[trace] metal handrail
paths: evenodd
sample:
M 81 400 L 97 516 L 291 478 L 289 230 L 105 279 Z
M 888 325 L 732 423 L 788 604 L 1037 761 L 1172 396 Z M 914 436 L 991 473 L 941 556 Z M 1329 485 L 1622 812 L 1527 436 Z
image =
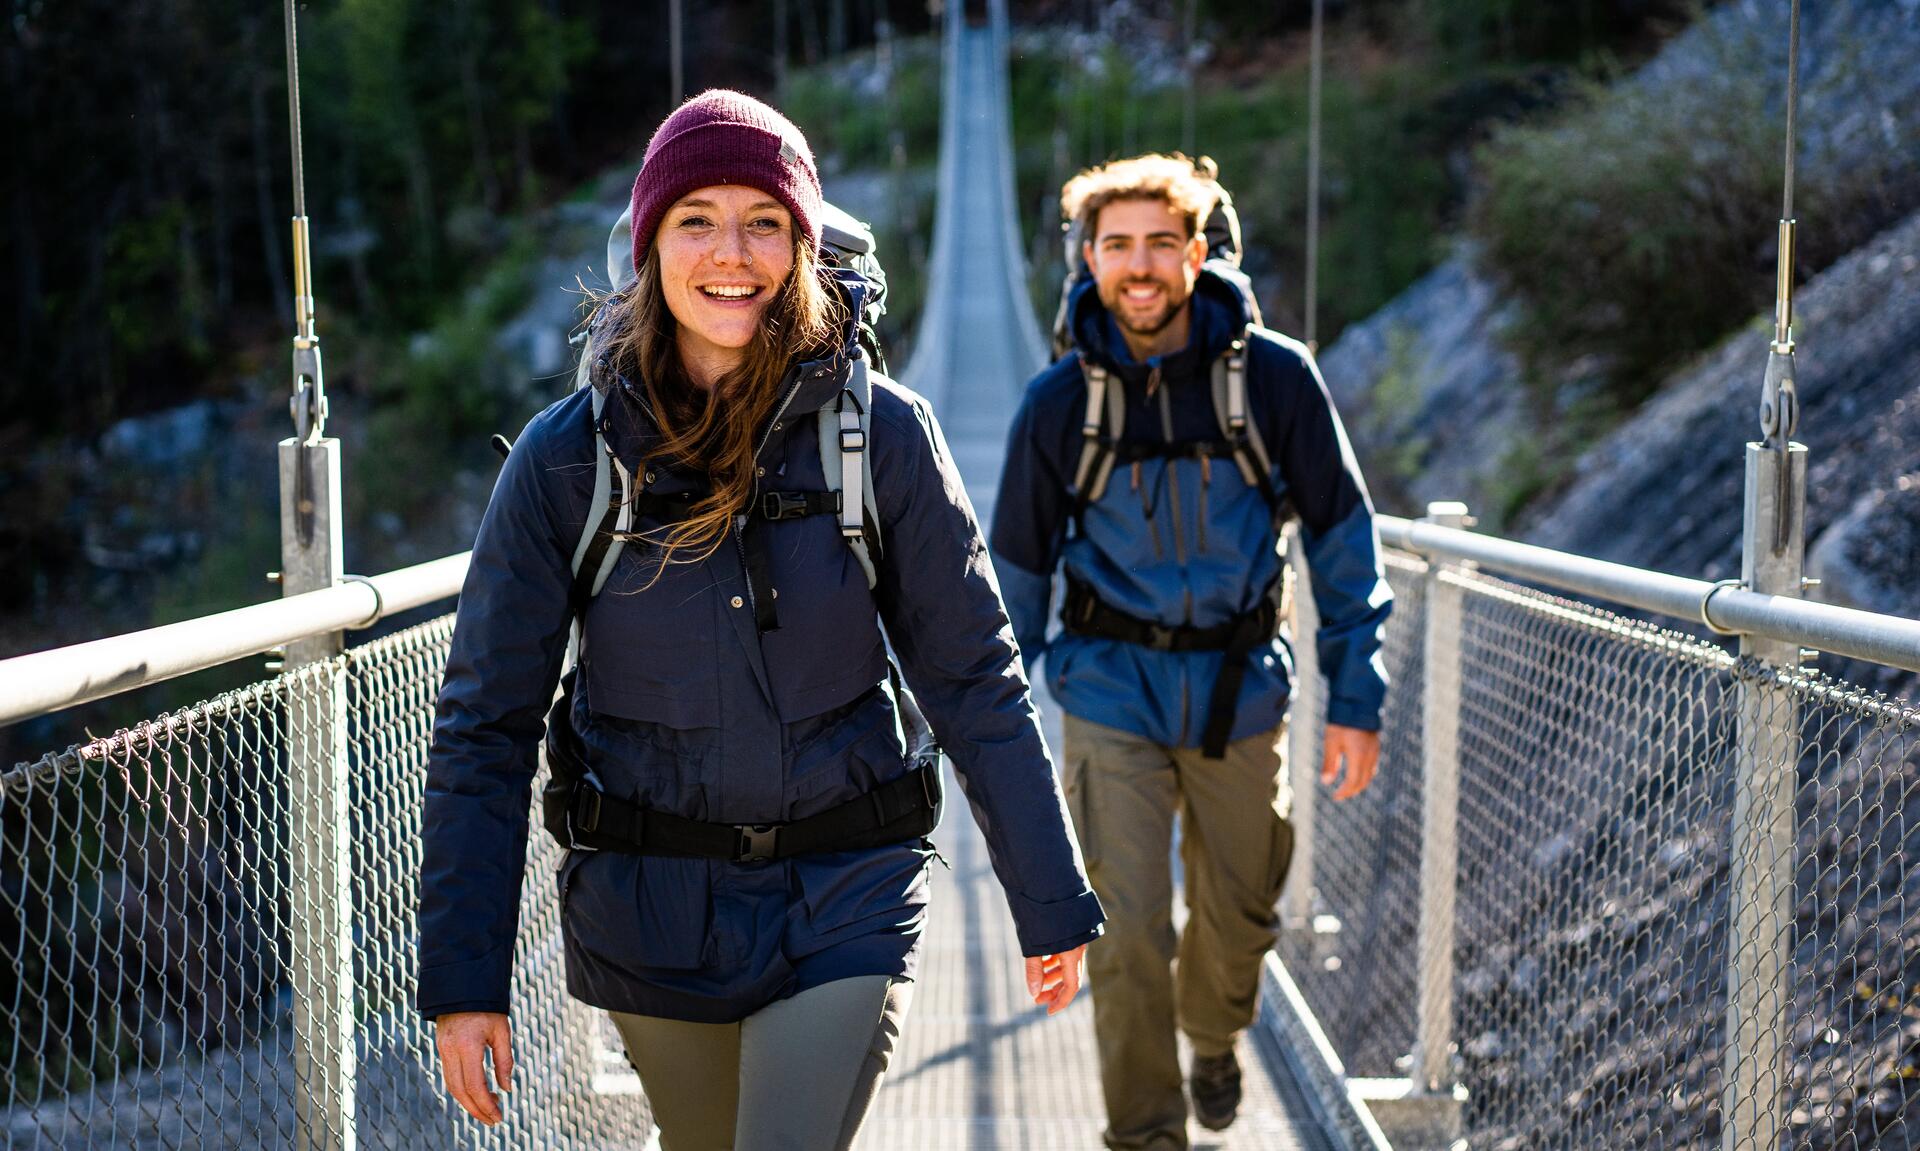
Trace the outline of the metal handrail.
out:
M 1755 593 L 1733 586 L 1627 566 L 1423 521 L 1379 514 L 1375 519 L 1383 543 L 1429 557 L 1468 561 L 1525 580 L 1708 626 L 1723 633 L 1761 635 L 1813 649 L 1920 672 L 1920 621 L 1788 597 Z
M 329 588 L 182 622 L 0 661 L 0 727 L 255 655 L 310 636 L 368 627 L 382 618 L 458 594 L 472 553 L 466 552 L 372 577 L 354 578 Z

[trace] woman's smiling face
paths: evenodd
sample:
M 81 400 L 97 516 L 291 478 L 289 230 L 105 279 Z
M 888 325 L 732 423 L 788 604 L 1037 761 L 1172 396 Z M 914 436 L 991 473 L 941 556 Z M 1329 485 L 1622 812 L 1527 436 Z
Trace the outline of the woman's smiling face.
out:
M 758 189 L 735 184 L 698 188 L 671 205 L 654 237 L 664 301 L 678 324 L 678 344 L 689 374 L 705 385 L 737 363 L 759 329 L 763 315 L 794 267 L 794 240 L 792 214 L 772 196 Z

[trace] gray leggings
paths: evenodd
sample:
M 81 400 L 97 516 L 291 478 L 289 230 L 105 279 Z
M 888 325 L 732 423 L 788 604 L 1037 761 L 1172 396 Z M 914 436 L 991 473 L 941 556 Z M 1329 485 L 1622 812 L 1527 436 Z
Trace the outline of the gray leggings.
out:
M 847 1151 L 856 1136 L 896 1048 L 912 985 L 886 976 L 862 976 L 829 983 L 774 1003 L 734 1024 L 705 1024 L 611 1012 L 649 1101 L 667 1151 Z

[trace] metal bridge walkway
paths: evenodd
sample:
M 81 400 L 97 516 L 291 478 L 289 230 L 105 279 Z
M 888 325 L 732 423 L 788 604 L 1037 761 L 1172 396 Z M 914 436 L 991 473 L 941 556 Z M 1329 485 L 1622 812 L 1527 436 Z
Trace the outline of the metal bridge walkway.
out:
M 1062 1015 L 1049 1019 L 1026 999 L 1013 926 L 982 839 L 962 805 L 954 804 L 937 839 L 953 863 L 951 874 L 938 868 L 921 972 L 900 1053 L 859 1142 L 863 1148 L 965 1151 L 1099 1147 L 1104 1120 L 1090 999 L 1084 994 Z M 927 309 L 904 383 L 932 399 L 977 511 L 989 523 L 1010 420 L 1026 380 L 1045 362 L 1046 350 L 1031 307 L 1019 251 L 1006 102 L 1005 21 L 998 4 L 989 27 L 965 27 L 954 4 L 949 19 L 940 190 Z M 1222 1135 L 1191 1127 L 1194 1147 L 1285 1150 L 1330 1148 L 1268 1036 L 1248 1036 L 1240 1052 L 1248 1094 L 1236 1124 Z M 1048 733 L 1058 752 L 1056 718 Z

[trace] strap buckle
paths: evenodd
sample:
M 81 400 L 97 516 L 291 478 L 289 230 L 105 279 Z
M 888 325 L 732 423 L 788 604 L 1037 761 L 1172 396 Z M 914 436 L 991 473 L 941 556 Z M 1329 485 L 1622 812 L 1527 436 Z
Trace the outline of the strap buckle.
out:
M 770 824 L 735 825 L 740 837 L 740 844 L 736 859 L 741 862 L 765 862 L 774 859 L 780 825 Z
M 839 432 L 840 446 L 843 453 L 856 453 L 863 452 L 866 447 L 866 436 L 864 431 L 856 427 L 850 428 L 841 428 Z
M 580 842 L 581 834 L 591 834 L 597 830 L 601 814 L 602 792 L 584 777 L 574 782 L 566 815 L 566 828 L 569 841 L 567 845 L 570 850 L 592 851 L 597 849 Z
M 804 493 L 780 491 L 768 491 L 763 494 L 761 512 L 762 518 L 772 521 L 802 517 L 807 514 L 807 503 Z

